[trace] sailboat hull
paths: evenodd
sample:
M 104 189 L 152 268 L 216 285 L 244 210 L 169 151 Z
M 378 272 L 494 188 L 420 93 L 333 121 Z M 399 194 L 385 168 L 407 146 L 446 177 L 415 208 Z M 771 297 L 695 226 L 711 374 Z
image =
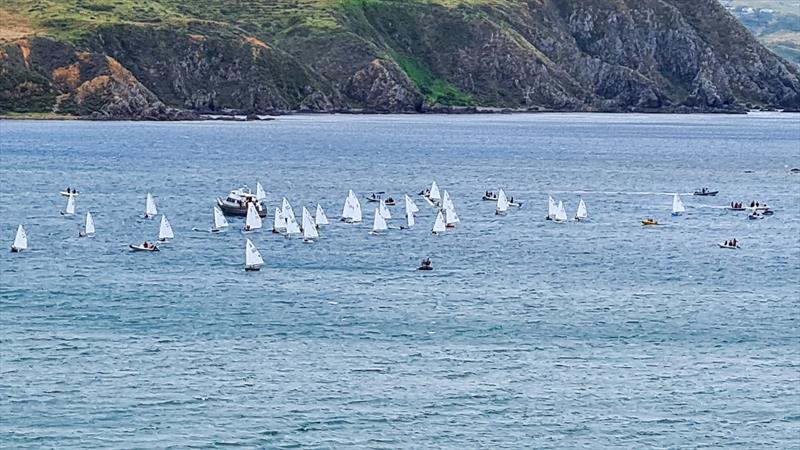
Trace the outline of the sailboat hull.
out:
M 261 267 L 259 266 L 246 266 L 245 269 L 246 272 L 253 272 L 260 271 Z
M 247 217 L 247 206 L 242 206 L 218 199 L 217 200 L 217 205 L 225 216 Z M 258 215 L 262 218 L 267 217 L 267 211 L 262 202 L 260 210 L 257 208 Z
M 12 246 L 10 250 L 11 250 L 12 253 L 19 253 L 23 250 Z
M 156 252 L 160 249 L 156 246 L 145 248 L 145 247 L 133 245 L 132 244 L 128 246 L 132 251 L 137 252 Z

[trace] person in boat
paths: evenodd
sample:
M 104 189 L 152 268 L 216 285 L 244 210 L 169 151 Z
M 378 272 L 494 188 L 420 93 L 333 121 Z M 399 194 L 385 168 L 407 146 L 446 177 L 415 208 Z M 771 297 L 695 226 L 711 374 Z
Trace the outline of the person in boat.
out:
M 142 246 L 145 249 L 149 249 L 151 245 L 149 242 L 145 241 L 144 242 Z
M 245 231 L 250 231 L 251 228 L 249 224 L 246 224 L 244 228 Z
M 431 262 L 430 258 L 426 258 L 421 261 L 421 265 L 420 268 L 423 269 L 428 269 L 432 268 L 432 260 Z
M 512 196 L 511 198 L 510 196 L 509 203 L 514 203 L 514 197 Z
M 731 245 L 735 247 L 736 245 L 737 247 L 738 242 L 735 238 L 732 241 Z

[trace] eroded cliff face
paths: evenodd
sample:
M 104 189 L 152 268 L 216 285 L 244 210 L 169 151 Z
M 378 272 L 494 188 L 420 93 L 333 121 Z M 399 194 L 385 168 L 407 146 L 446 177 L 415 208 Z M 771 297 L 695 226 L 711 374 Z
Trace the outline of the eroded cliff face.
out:
M 329 11 L 337 26 L 316 27 L 303 23 L 267 33 L 205 21 L 174 26 L 133 24 L 101 26 L 72 45 L 45 38 L 23 39 L 0 45 L 0 110 L 36 111 L 49 110 L 101 117 L 166 118 L 181 117 L 177 110 L 200 112 L 364 111 L 387 112 L 421 112 L 463 106 L 532 110 L 633 111 L 741 111 L 746 106 L 800 109 L 800 78 L 797 69 L 766 50 L 714 0 L 539 0 L 465 3 L 457 6 L 423 3 L 372 0 L 350 1 Z

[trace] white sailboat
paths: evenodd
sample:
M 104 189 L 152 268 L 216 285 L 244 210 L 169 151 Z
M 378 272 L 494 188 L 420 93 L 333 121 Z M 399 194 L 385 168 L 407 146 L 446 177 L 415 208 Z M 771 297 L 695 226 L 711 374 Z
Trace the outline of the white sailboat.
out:
M 316 208 L 315 216 L 314 221 L 317 227 L 321 225 L 328 225 L 329 223 L 328 219 L 323 209 L 319 203 Z
M 11 247 L 11 252 L 17 253 L 28 248 L 28 239 L 27 234 L 25 230 L 22 225 L 18 225 L 18 226 L 14 241 Z
M 95 226 L 93 218 L 90 212 L 87 211 L 85 219 L 84 232 L 79 233 L 79 237 L 92 237 L 95 233 Z
M 418 207 L 412 199 L 406 194 L 405 197 L 406 210 L 408 211 L 409 210 L 413 213 L 415 213 L 419 211 Z
M 387 230 L 388 228 L 386 221 L 384 217 L 380 212 L 380 208 L 376 208 L 375 211 L 373 224 L 372 233 L 378 233 Z
M 588 218 L 588 211 L 585 202 L 581 199 L 580 199 L 577 211 L 576 210 L 575 221 L 581 221 L 587 218 Z
M 162 215 L 161 219 L 158 242 L 166 242 L 170 239 L 174 239 L 174 234 L 171 225 L 167 219 L 166 215 Z
M 213 232 L 219 232 L 225 229 L 229 226 L 227 220 L 221 210 L 218 206 L 213 206 L 213 228 L 210 230 Z
M 505 193 L 503 189 L 500 189 L 497 197 L 497 201 L 495 215 L 506 215 L 509 206 L 509 202 Z
M 446 228 L 454 228 L 460 220 L 454 209 L 448 208 L 444 210 L 444 215 Z
M 413 202 L 409 202 L 408 196 L 406 196 L 405 211 L 405 215 L 407 223 L 405 227 L 401 227 L 401 229 L 405 228 L 406 229 L 410 229 L 415 225 L 415 221 L 414 212 L 412 209 Z
M 275 208 L 273 227 L 272 232 L 277 233 L 286 232 L 286 222 L 282 216 L 281 210 L 279 208 Z
M 567 217 L 565 208 L 562 201 L 559 201 L 555 215 L 554 219 L 552 219 L 556 222 L 561 223 L 567 221 Z
M 66 209 L 60 214 L 65 215 L 74 215 L 76 211 L 75 202 L 75 196 L 71 195 L 68 198 Z
M 266 193 L 263 187 L 260 182 L 257 182 L 256 189 L 256 199 L 259 203 L 260 202 L 266 199 Z
M 546 218 L 546 220 L 551 220 L 555 219 L 555 218 L 558 208 L 556 203 L 552 196 L 548 196 L 548 214 Z
M 262 220 L 256 210 L 254 205 L 251 202 L 248 207 L 244 231 L 254 231 L 260 229 L 262 226 Z
M 259 271 L 264 262 L 259 250 L 255 246 L 250 239 L 246 239 L 245 260 L 245 271 Z
M 380 199 L 379 208 L 380 214 L 382 215 L 384 219 L 388 220 L 391 219 L 391 214 L 383 198 Z
M 440 191 L 436 182 L 434 181 L 431 186 L 428 196 L 429 200 L 433 202 L 434 204 L 438 204 L 441 199 L 441 196 Z
M 147 192 L 144 218 L 146 219 L 151 218 L 158 214 L 155 202 L 153 196 Z
M 315 239 L 319 238 L 317 227 L 307 209 L 303 206 L 302 213 L 302 223 L 303 241 L 307 243 L 311 243 Z
M 286 220 L 297 222 L 295 214 L 291 205 L 288 200 L 284 196 L 282 203 L 282 209 L 281 213 L 282 217 Z
M 681 199 L 679 195 L 676 193 L 673 197 L 672 210 L 672 214 L 673 216 L 677 216 L 684 212 L 685 212 L 685 208 Z
M 436 218 L 432 229 L 432 233 L 435 234 L 444 233 L 446 229 L 444 218 L 442 213 L 441 210 L 438 213 Z
M 284 216 L 284 221 L 286 229 L 286 235 L 299 234 L 301 233 L 300 225 L 298 223 L 296 219 L 293 215 L 289 215 L 288 217 Z
M 350 223 L 357 223 L 362 221 L 362 213 L 359 201 L 352 190 L 350 190 L 343 209 L 342 216 L 341 220 Z

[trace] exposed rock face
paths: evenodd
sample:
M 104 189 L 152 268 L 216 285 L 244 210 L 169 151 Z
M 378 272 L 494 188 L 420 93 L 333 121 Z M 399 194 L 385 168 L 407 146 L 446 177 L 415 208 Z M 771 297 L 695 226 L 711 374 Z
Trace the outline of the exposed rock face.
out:
M 53 110 L 102 117 L 163 118 L 182 117 L 177 111 L 265 113 L 295 110 L 325 112 L 347 110 L 382 112 L 467 111 L 477 107 L 543 110 L 627 111 L 742 111 L 745 104 L 797 110 L 800 106 L 800 75 L 797 69 L 765 49 L 714 0 L 550 0 L 471 2 L 454 7 L 435 4 L 377 0 L 354 2 L 328 12 L 337 25 L 317 28 L 303 22 L 269 33 L 205 21 L 170 28 L 158 25 L 118 25 L 99 27 L 75 45 L 44 38 L 23 39 L 0 46 L 0 110 L 31 111 Z

